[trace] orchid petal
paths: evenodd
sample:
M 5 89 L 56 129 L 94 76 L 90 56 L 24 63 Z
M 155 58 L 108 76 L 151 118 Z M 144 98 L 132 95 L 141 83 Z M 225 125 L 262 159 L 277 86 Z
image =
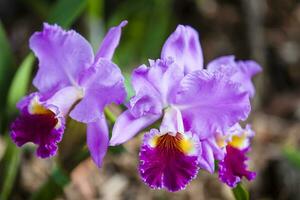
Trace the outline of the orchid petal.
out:
M 89 149 L 92 158 L 95 163 L 98 167 L 102 166 L 103 159 L 107 151 L 109 140 L 109 135 L 107 123 L 104 115 L 102 115 L 102 117 L 98 120 L 94 122 L 90 123 L 87 124 L 87 145 Z
M 214 72 L 218 71 L 224 73 L 228 78 L 234 82 L 239 83 L 240 83 L 240 87 L 242 91 L 245 91 L 249 93 L 250 97 L 253 97 L 255 93 L 255 89 L 253 84 L 251 80 L 253 76 L 262 71 L 261 66 L 260 68 L 259 64 L 254 61 L 250 60 L 244 61 L 235 61 L 235 60 L 234 56 L 224 56 L 218 58 L 214 60 L 209 63 L 207 68 L 210 72 Z
M 160 99 L 164 105 L 166 105 L 171 102 L 174 98 L 175 93 L 178 85 L 184 75 L 183 70 L 175 63 L 171 60 L 158 60 L 154 61 L 150 60 L 150 67 L 143 65 L 134 70 L 132 77 L 132 84 L 137 94 L 141 89 L 149 88 L 144 92 L 148 92 L 149 94 L 157 99 Z
M 198 158 L 198 160 L 200 168 L 204 169 L 213 174 L 214 172 L 215 167 L 214 164 L 214 154 L 212 149 L 209 144 L 205 141 L 201 141 L 201 154 Z
M 86 40 L 79 34 L 72 30 L 70 31 L 65 31 L 57 25 L 51 25 L 44 23 L 43 31 L 34 33 L 30 40 L 30 47 L 38 58 L 39 60 L 39 69 L 32 83 L 43 93 L 53 93 L 65 86 L 78 86 L 78 81 L 82 72 L 89 67 L 90 67 L 94 59 L 92 48 Z
M 121 35 L 121 30 L 127 23 L 126 19 L 125 21 L 122 21 L 118 26 L 110 28 L 110 29 L 104 38 L 96 56 L 96 59 L 94 60 L 98 60 L 100 58 L 105 58 L 110 60 L 113 56 L 115 50 L 119 43 Z
M 203 69 L 203 56 L 198 34 L 196 30 L 189 26 L 178 25 L 174 33 L 171 34 L 165 43 L 162 49 L 161 56 L 164 59 L 172 57 L 179 66 L 184 68 L 184 72 L 187 73 L 197 70 Z
M 105 106 L 112 103 L 120 104 L 124 101 L 126 97 L 126 93 L 124 83 L 124 79 L 119 68 L 115 64 L 108 60 L 100 58 L 85 74 L 86 78 L 81 82 L 85 89 L 85 94 L 83 98 L 75 107 L 71 112 L 70 116 L 74 119 L 81 122 L 88 123 L 93 122 L 101 118 L 103 111 Z
M 189 130 L 199 135 L 200 138 L 206 138 L 213 135 L 218 130 L 223 130 L 233 125 L 239 121 L 246 119 L 250 111 L 250 102 L 247 93 L 239 91 L 238 86 L 230 81 L 225 77 L 219 74 L 211 74 L 205 71 L 196 71 L 185 76 L 180 85 L 176 99 L 176 106 L 181 110 L 186 130 Z

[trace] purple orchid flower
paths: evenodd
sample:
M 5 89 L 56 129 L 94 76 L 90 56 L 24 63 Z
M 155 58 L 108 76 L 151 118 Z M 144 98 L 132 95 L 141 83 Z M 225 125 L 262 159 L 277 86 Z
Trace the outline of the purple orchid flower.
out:
M 230 76 L 221 70 L 209 70 L 203 69 L 203 58 L 197 32 L 192 27 L 179 25 L 175 31 L 167 40 L 163 47 L 160 60 L 150 60 L 150 67 L 143 65 L 134 70 L 132 76 L 132 84 L 136 95 L 130 99 L 127 110 L 119 116 L 113 128 L 110 144 L 117 145 L 126 142 L 140 131 L 161 118 L 163 121 L 159 131 L 155 129 L 145 134 L 140 154 L 140 173 L 144 182 L 153 188 L 164 188 L 170 191 L 176 191 L 184 188 L 189 181 L 197 174 L 197 166 L 214 173 L 214 159 L 220 160 L 224 158 L 224 150 L 219 147 L 215 138 L 215 134 L 218 130 L 225 134 L 227 129 L 238 122 L 247 118 L 250 111 L 249 93 L 239 87 L 243 83 L 232 81 Z M 196 150 L 191 156 L 188 151 L 183 150 L 182 143 Z M 196 138 L 186 143 L 186 138 Z M 170 114 L 172 110 L 176 110 L 176 114 Z M 182 123 L 182 128 L 175 128 Z
M 128 22 L 124 21 L 117 26 L 111 28 L 101 44 L 95 57 L 93 51 L 89 43 L 80 35 L 74 31 L 65 31 L 57 25 L 50 25 L 45 23 L 42 32 L 36 32 L 30 39 L 30 47 L 38 58 L 39 62 L 39 69 L 33 81 L 34 86 L 39 90 L 39 92 L 31 94 L 20 101 L 18 107 L 21 112 L 20 116 L 12 123 L 11 130 L 11 136 L 14 141 L 19 147 L 28 142 L 32 142 L 38 146 L 37 153 L 38 156 L 44 158 L 55 155 L 57 148 L 57 143 L 61 141 L 64 130 L 65 120 L 70 111 L 70 116 L 76 120 L 87 124 L 87 144 L 92 157 L 96 164 L 100 167 L 104 156 L 107 150 L 109 137 L 107 124 L 103 111 L 105 106 L 113 102 L 119 104 L 123 102 L 126 97 L 126 92 L 124 86 L 124 79 L 119 68 L 111 60 L 115 49 L 118 45 L 121 34 L 121 30 Z M 75 105 L 74 109 L 70 109 Z
M 252 180 L 256 177 L 256 173 L 252 172 L 247 169 L 247 164 L 245 163 L 248 159 L 246 153 L 250 151 L 250 141 L 254 134 L 254 133 L 248 124 L 245 129 L 241 128 L 238 124 L 232 128 L 228 131 L 232 134 L 227 143 L 226 148 L 226 152 L 224 158 L 219 163 L 219 169 L 218 171 L 219 175 L 219 179 L 226 184 L 231 187 L 235 187 L 241 181 L 242 177 L 246 177 L 248 180 Z

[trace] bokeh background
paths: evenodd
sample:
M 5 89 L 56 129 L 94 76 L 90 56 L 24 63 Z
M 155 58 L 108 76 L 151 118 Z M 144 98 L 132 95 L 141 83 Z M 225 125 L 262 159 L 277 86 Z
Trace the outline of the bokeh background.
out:
M 142 134 L 122 146 L 111 148 L 105 159 L 103 168 L 98 169 L 90 159 L 85 143 L 85 129 L 83 125 L 70 120 L 57 156 L 50 159 L 43 160 L 35 157 L 33 145 L 27 145 L 21 149 L 16 148 L 8 136 L 9 123 L 18 115 L 14 104 L 23 96 L 34 90 L 31 80 L 37 69 L 37 63 L 28 47 L 28 41 L 33 32 L 41 30 L 43 22 L 56 23 L 66 28 L 72 28 L 87 38 L 96 50 L 107 29 L 125 19 L 129 21 L 123 32 L 122 39 L 113 59 L 120 67 L 126 78 L 126 85 L 129 95 L 133 94 L 130 85 L 130 73 L 133 68 L 152 59 L 159 57 L 161 48 L 167 36 L 173 32 L 179 23 L 190 25 L 199 31 L 206 64 L 217 56 L 234 54 L 239 59 L 253 59 L 262 65 L 263 72 L 255 78 L 257 94 L 253 102 L 253 111 L 248 121 L 253 124 L 256 135 L 253 140 L 252 150 L 250 154 L 250 168 L 258 173 L 256 180 L 250 183 L 243 179 L 243 184 L 249 191 L 252 199 L 300 200 L 300 4 L 299 0 L 55 0 L 0 0 L 0 170 L 0 199 L 37 199 L 41 200 L 54 199 L 102 199 L 109 200 L 126 199 L 130 200 L 201 199 L 234 199 L 230 188 L 218 181 L 217 175 L 211 175 L 201 170 L 198 177 L 189 184 L 186 190 L 175 193 L 153 190 L 144 185 L 139 178 L 137 169 L 139 145 L 141 141 Z M 111 105 L 110 108 L 115 116 L 121 112 L 122 108 Z

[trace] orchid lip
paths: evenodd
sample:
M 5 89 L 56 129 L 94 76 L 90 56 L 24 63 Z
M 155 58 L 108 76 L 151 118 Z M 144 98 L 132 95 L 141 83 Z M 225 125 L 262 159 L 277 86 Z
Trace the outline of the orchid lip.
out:
M 184 134 L 171 132 L 162 134 L 153 128 L 149 133 L 146 133 L 140 153 L 140 162 L 139 169 L 142 180 L 150 187 L 154 189 L 159 189 L 164 188 L 172 192 L 184 189 L 191 180 L 196 177 L 199 167 L 198 168 L 197 153 L 198 147 L 194 140 L 188 137 Z
M 55 155 L 57 148 L 57 143 L 61 141 L 64 130 L 64 118 L 59 115 L 58 109 L 53 106 L 48 106 L 40 102 L 39 101 L 38 96 L 34 94 L 30 96 L 23 100 L 22 105 L 26 107 L 22 107 L 20 116 L 12 123 L 11 128 L 11 136 L 13 140 L 18 146 L 22 146 L 26 143 L 31 142 L 37 145 L 37 156 L 42 158 L 46 158 Z

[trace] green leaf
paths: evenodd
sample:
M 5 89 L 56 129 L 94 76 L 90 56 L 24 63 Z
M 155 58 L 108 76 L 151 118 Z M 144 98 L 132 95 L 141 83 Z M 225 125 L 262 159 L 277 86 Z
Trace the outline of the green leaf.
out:
M 288 147 L 287 147 L 283 149 L 283 154 L 286 159 L 293 165 L 299 169 L 300 169 L 300 151 L 294 148 Z
M 234 188 L 232 189 L 234 196 L 236 200 L 249 200 L 249 194 L 247 190 L 240 184 L 239 184 Z
M 30 84 L 31 76 L 32 71 L 34 62 L 34 58 L 33 54 L 29 54 L 21 64 L 14 77 L 9 90 L 7 101 L 7 107 L 9 112 L 11 113 L 15 113 L 16 111 L 16 104 L 27 92 L 29 84 Z
M 9 42 L 6 36 L 3 25 L 2 24 L 0 20 L 0 70 L 0 95 L 1 93 L 0 102 L 0 130 L 1 132 L 4 128 L 2 126 L 4 116 L 3 115 L 5 106 L 2 106 L 6 104 L 6 98 L 8 90 L 13 74 L 14 70 L 15 71 L 12 53 L 12 51 L 10 47 Z
M 56 23 L 65 28 L 68 28 L 80 15 L 86 6 L 87 5 L 87 1 L 85 0 L 59 0 L 54 6 L 51 11 L 49 16 L 48 17 L 47 21 L 50 23 Z
M 7 147 L 3 158 L 0 164 L 0 190 L 0 199 L 3 200 L 9 199 L 9 196 L 12 190 L 18 170 L 20 161 L 20 150 L 11 140 L 8 136 L 6 136 L 5 141 L 7 143 Z

